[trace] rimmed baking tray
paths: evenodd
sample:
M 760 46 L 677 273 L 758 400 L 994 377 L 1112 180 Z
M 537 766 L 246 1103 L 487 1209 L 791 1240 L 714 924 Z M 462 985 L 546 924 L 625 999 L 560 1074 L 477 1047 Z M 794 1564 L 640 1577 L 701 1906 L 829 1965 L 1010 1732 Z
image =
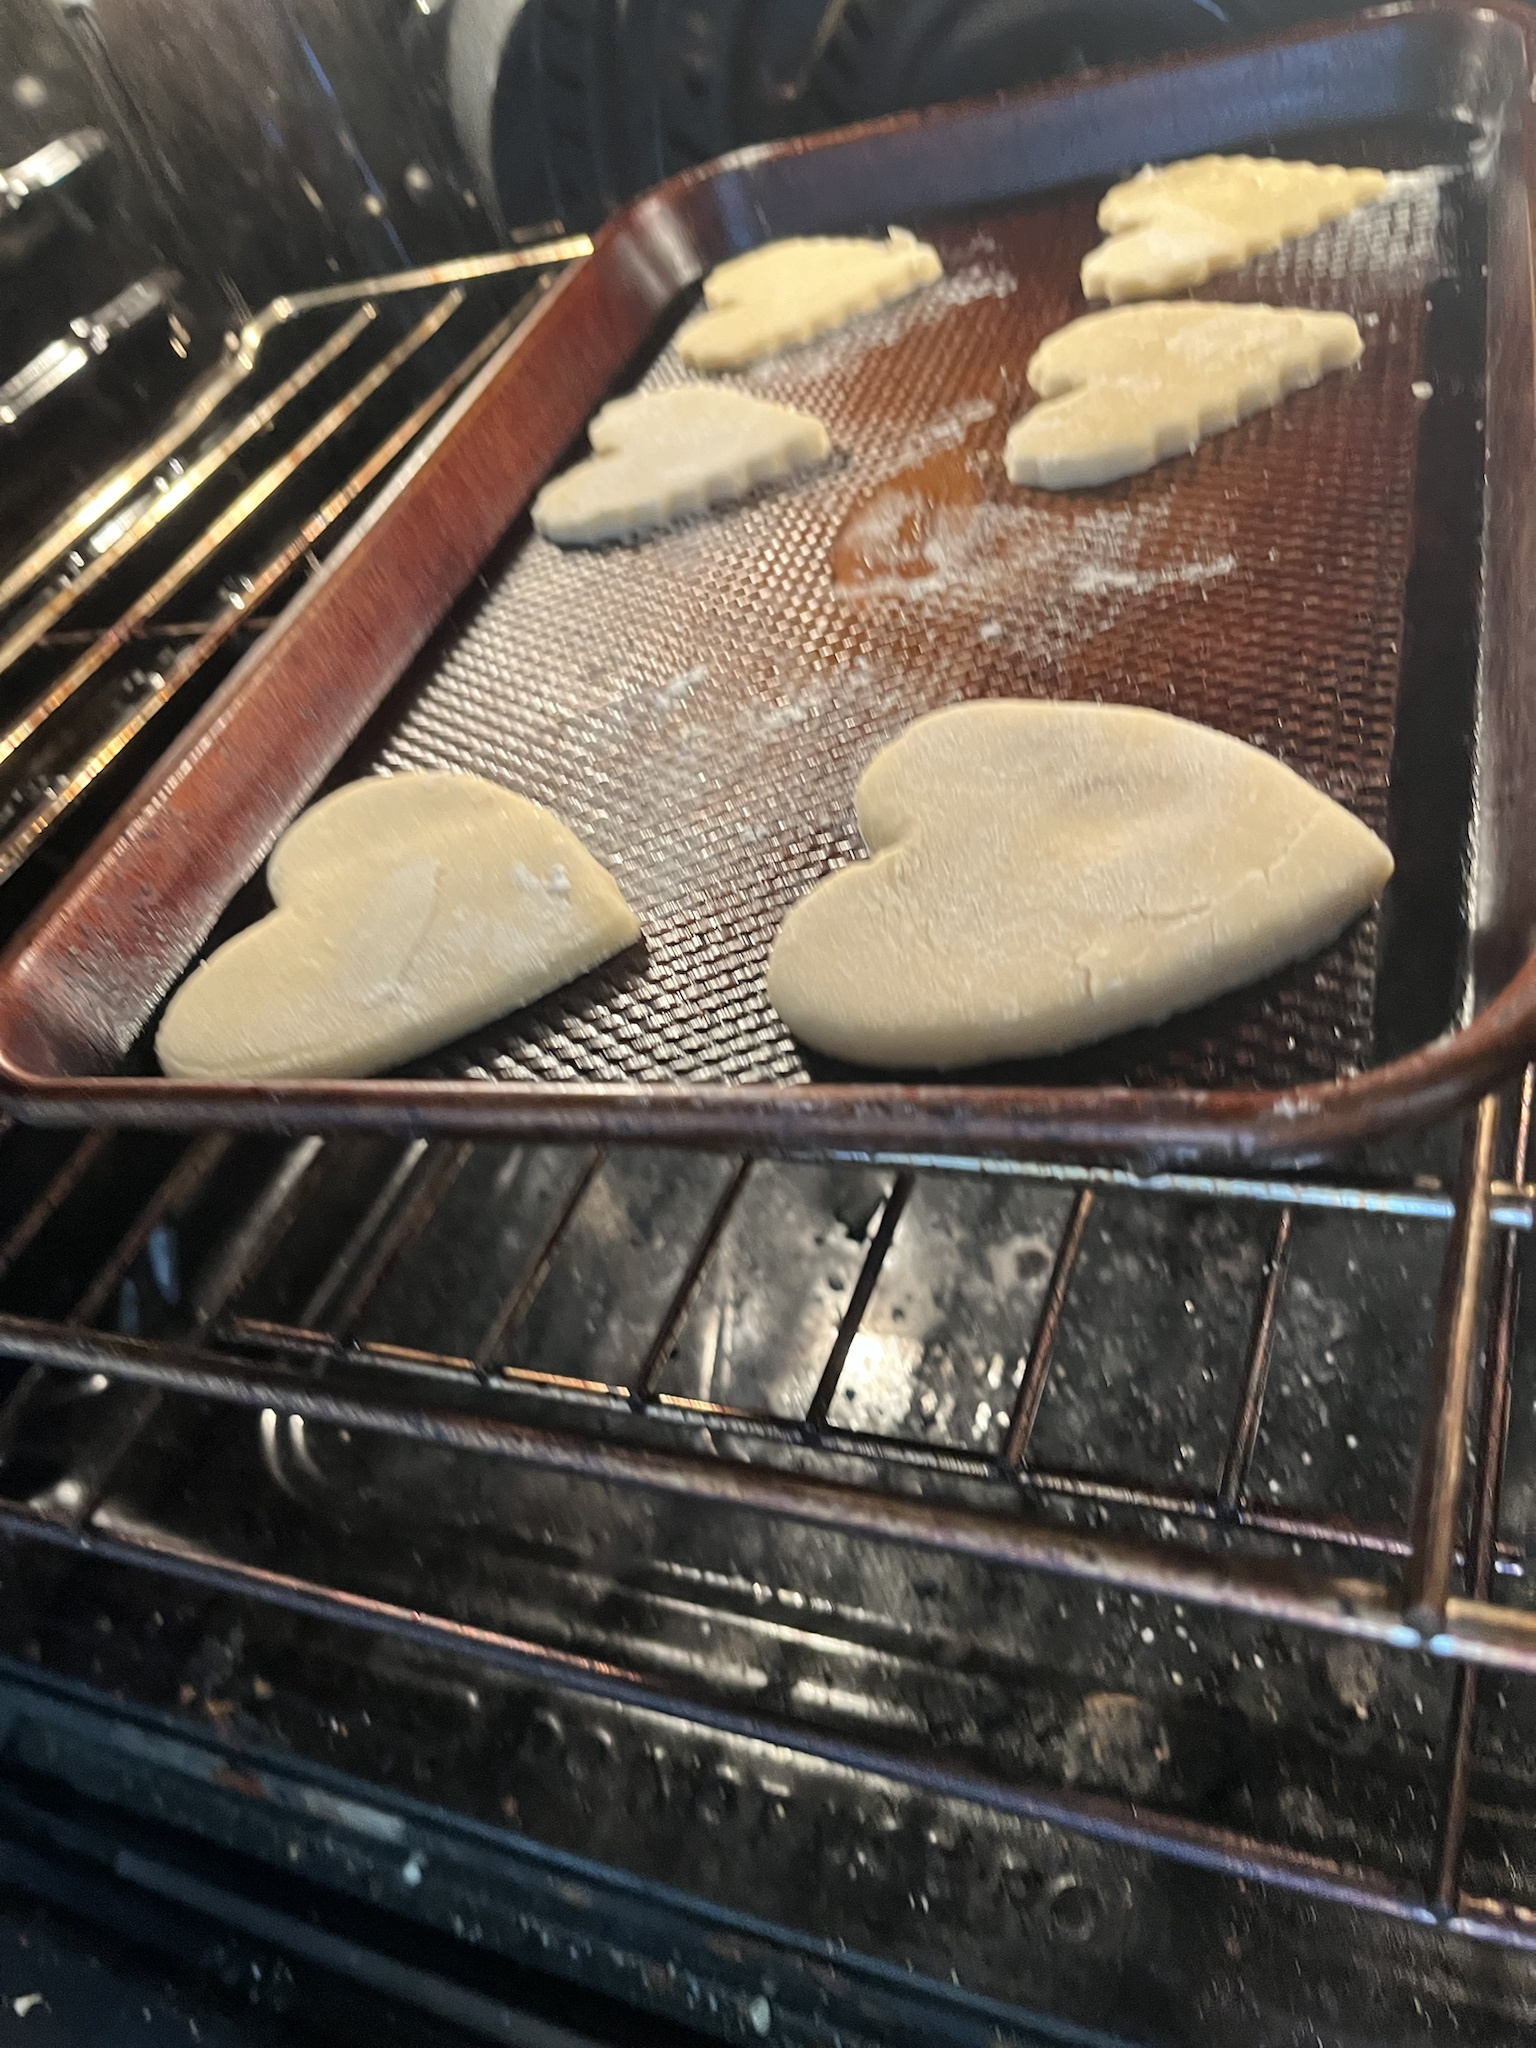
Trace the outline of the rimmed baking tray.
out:
M 479 380 L 341 552 L 236 671 L 10 949 L 0 969 L 0 1084 L 23 1119 L 314 1128 L 329 1125 L 903 1156 L 1049 1154 L 1186 1163 L 1309 1159 L 1470 1100 L 1536 1047 L 1533 649 L 1533 376 L 1527 62 L 1521 19 L 1459 7 L 1403 10 L 1261 46 L 747 152 L 673 181 L 623 212 Z M 1384 907 L 1323 955 L 1192 1015 L 1067 1059 L 944 1079 L 841 1071 L 802 1052 L 765 1002 L 761 968 L 784 909 L 831 865 L 857 855 L 853 784 L 877 746 L 926 708 L 996 694 L 1142 702 L 1192 716 L 1271 749 L 1390 837 L 1399 867 Z M 278 833 L 329 779 L 407 765 L 475 769 L 551 804 L 614 869 L 646 925 L 642 949 L 398 1078 L 355 1083 L 185 1084 L 158 1078 L 148 1046 L 161 1005 L 202 949 L 266 907 L 258 872 Z M 1103 491 L 1054 497 L 1010 489 L 999 456 L 1035 344 L 1082 307 L 1075 277 L 1104 185 L 1144 161 L 1247 146 L 1384 166 L 1397 173 L 1387 198 L 1207 289 L 1207 295 L 1350 309 L 1366 333 L 1364 363 L 1178 461 Z M 880 228 L 908 222 L 938 243 L 947 277 L 918 297 L 744 375 L 743 386 L 819 413 L 838 451 L 826 475 L 636 547 L 564 555 L 530 534 L 525 507 L 608 395 L 682 376 L 669 340 L 704 271 L 729 253 L 776 235 Z

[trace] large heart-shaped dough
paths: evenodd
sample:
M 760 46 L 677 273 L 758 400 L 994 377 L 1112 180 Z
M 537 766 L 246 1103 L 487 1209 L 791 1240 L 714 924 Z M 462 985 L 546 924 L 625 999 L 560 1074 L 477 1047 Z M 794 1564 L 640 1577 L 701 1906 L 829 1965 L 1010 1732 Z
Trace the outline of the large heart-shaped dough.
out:
M 1030 702 L 985 702 L 922 717 L 872 761 L 857 787 L 857 818 L 873 857 L 833 873 L 789 912 L 773 948 L 766 977 L 769 999 L 798 1038 L 835 1057 L 881 1067 L 949 1067 L 1057 1052 L 1157 1021 L 1263 976 L 1331 940 L 1376 898 L 1393 870 L 1390 852 L 1365 825 L 1258 749 L 1170 715 L 1131 708 Z
M 1184 453 L 1293 391 L 1314 385 L 1328 372 L 1354 364 L 1363 352 L 1359 330 L 1348 314 L 1184 301 L 1129 306 L 1082 316 L 1046 339 L 1028 364 L 1027 378 L 1042 400 L 1015 423 L 1006 440 L 1005 465 L 1010 481 L 1054 490 L 1101 484 L 1143 471 L 1168 457 Z
M 1245 265 L 1249 260 L 1377 198 L 1387 187 L 1382 171 L 1239 156 L 1207 156 L 1147 169 L 1111 189 L 1100 204 L 1097 224 L 1111 238 L 1089 253 L 1080 267 L 1083 295 L 1115 302 L 1163 297 Z
M 166 1074 L 196 1079 L 354 1077 L 389 1069 L 522 1006 L 594 967 L 638 938 L 641 927 L 614 882 L 568 828 L 542 807 L 475 776 L 425 772 L 370 778 L 345 786 L 305 813 L 279 840 L 266 871 L 276 910 L 220 947 L 176 992 L 160 1025 L 155 1048 Z
M 732 370 L 842 326 L 850 319 L 900 298 L 943 275 L 938 253 L 906 230 L 891 227 L 886 241 L 841 237 L 796 238 L 767 244 L 721 265 L 704 282 L 706 310 L 681 330 L 676 341 L 679 355 L 690 368 L 706 371 Z
M 683 517 L 740 498 L 759 485 L 787 477 L 824 460 L 831 448 L 823 423 L 808 414 L 727 388 L 689 384 L 612 401 L 595 414 L 588 431 L 593 454 L 546 484 L 533 503 L 532 522 L 542 535 L 564 545 L 582 545 L 638 537 Z

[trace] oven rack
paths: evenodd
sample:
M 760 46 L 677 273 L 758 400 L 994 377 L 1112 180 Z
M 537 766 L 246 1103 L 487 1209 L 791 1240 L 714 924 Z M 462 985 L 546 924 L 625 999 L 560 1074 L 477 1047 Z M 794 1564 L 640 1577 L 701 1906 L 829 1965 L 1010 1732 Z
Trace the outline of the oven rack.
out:
M 462 1651 L 545 1681 L 1225 1873 L 1522 1948 L 1536 1948 L 1536 1916 L 1514 1899 L 1467 1893 L 1461 1881 L 1483 1670 L 1536 1674 L 1536 1614 L 1498 1595 L 1522 1585 L 1529 1547 L 1499 1531 L 1524 1242 L 1536 1210 L 1528 1153 L 1535 1080 L 1529 1072 L 1513 1106 L 1489 1097 L 1467 1122 L 1455 1173 L 1243 1178 L 972 1161 L 970 1173 L 1062 1201 L 1041 1301 L 984 1448 L 839 1420 L 869 1310 L 911 1204 L 965 1164 L 912 1158 L 882 1180 L 861 1227 L 857 1269 L 819 1366 L 795 1412 L 679 1391 L 667 1377 L 722 1246 L 763 1177 L 794 1170 L 770 1159 L 698 1160 L 700 1221 L 671 1251 L 652 1328 L 628 1370 L 609 1376 L 508 1361 L 609 1165 L 600 1152 L 571 1153 L 551 1169 L 545 1208 L 473 1346 L 439 1352 L 370 1332 L 369 1313 L 475 1162 L 498 1148 L 421 1140 L 386 1146 L 329 1265 L 294 1312 L 278 1316 L 252 1308 L 273 1261 L 352 1141 L 309 1137 L 283 1149 L 217 1132 L 175 1142 L 94 1130 L 76 1138 L 13 1129 L 0 1138 L 0 1352 L 21 1368 L 0 1412 L 0 1531 L 155 1571 L 329 1620 Z M 1434 1878 L 1429 1887 L 1123 1800 L 963 1771 L 861 1733 L 738 1711 L 685 1686 L 191 1547 L 107 1514 L 109 1482 L 166 1396 L 211 1398 L 270 1417 L 378 1431 L 1024 1570 L 1046 1572 L 1447 1660 L 1454 1665 Z M 476 281 L 580 253 L 577 239 L 279 303 L 145 450 L 87 494 L 0 586 L 10 607 L 0 669 L 44 660 L 49 674 L 0 749 L 20 777 L 0 826 L 0 881 L 13 876 L 155 718 L 201 682 L 344 525 L 520 317 L 469 290 Z M 1218 1469 L 1209 1484 L 1103 1470 L 1036 1455 L 1034 1433 L 1074 1315 L 1074 1282 L 1094 1222 L 1123 1200 L 1251 1213 L 1268 1231 Z M 1294 1238 L 1301 1221 L 1322 1214 L 1412 1234 L 1426 1261 L 1443 1234 L 1438 1304 L 1410 1391 L 1424 1422 L 1409 1511 L 1397 1522 L 1261 1493 L 1252 1480 Z M 106 1390 L 72 1416 L 58 1473 L 41 1489 L 6 1485 L 28 1432 L 70 1387 Z M 262 384 L 264 336 L 330 310 L 342 317 L 274 383 Z M 81 1212 L 112 1219 L 102 1254 L 76 1274 L 71 1249 Z M 124 672 L 146 645 L 172 651 L 137 692 L 121 712 Z M 304 515 L 275 548 L 260 513 L 291 489 Z M 401 327 L 379 317 L 395 287 L 438 295 Z M 70 626 L 92 603 L 139 579 L 103 625 Z M 248 482 L 236 459 L 258 440 L 267 464 Z M 178 471 L 167 466 L 211 420 L 214 433 Z M 175 600 L 211 591 L 214 606 L 182 619 Z M 289 429 L 280 457 L 265 435 Z
M 217 359 L 194 383 L 163 427 L 80 494 L 0 577 L 0 885 L 9 880 L 161 713 L 206 687 L 332 549 L 394 466 L 506 340 L 528 309 L 527 273 L 548 271 L 591 251 L 589 237 L 571 236 L 279 298 L 225 337 Z
M 1481 1668 L 1536 1672 L 1536 1616 L 1492 1598 L 1496 1580 L 1524 1577 L 1527 1548 L 1496 1538 L 1519 1294 L 1519 1254 L 1536 1198 L 1524 1176 L 1536 1072 L 1521 1090 L 1510 1180 L 1493 1173 L 1501 1105 L 1490 1097 L 1469 1121 L 1454 1186 L 1407 1181 L 1228 1181 L 1032 1168 L 1071 1190 L 1044 1298 L 993 1453 L 838 1426 L 834 1399 L 907 1205 L 928 1174 L 896 1173 L 871 1217 L 856 1276 L 809 1403 L 795 1416 L 668 1392 L 664 1370 L 752 1177 L 787 1170 L 771 1161 L 708 1161 L 713 1192 L 697 1236 L 675 1250 L 664 1310 L 635 1369 L 618 1382 L 502 1362 L 605 1166 L 599 1152 L 570 1156 L 475 1356 L 438 1354 L 356 1334 L 387 1279 L 429 1230 L 478 1146 L 419 1140 L 396 1148 L 297 1321 L 246 1315 L 241 1306 L 327 1174 L 335 1141 L 299 1140 L 282 1154 L 241 1216 L 208 1248 L 188 1291 L 165 1284 L 166 1248 L 222 1207 L 220 1182 L 249 1183 L 248 1142 L 220 1133 L 192 1138 L 160 1174 L 64 1316 L 0 1315 L 0 1353 L 26 1366 L 0 1415 L 0 1451 L 10 1450 L 61 1371 L 119 1391 L 87 1424 L 58 1482 L 29 1498 L 0 1494 L 0 1530 L 367 1628 L 447 1646 L 561 1685 L 1233 1874 L 1530 1948 L 1536 1923 L 1519 1904 L 1460 1891 Z M 218 1400 L 347 1430 L 375 1430 L 892 1542 L 1077 1578 L 1290 1626 L 1317 1629 L 1456 1662 L 1436 1884 L 1423 1896 L 1383 1875 L 1110 1798 L 989 1779 L 826 1728 L 746 1714 L 654 1678 L 188 1547 L 101 1514 L 109 1478 L 165 1393 Z M 1204 1490 L 1033 1462 L 1030 1435 L 1072 1307 L 1072 1280 L 1095 1207 L 1124 1195 L 1254 1206 L 1273 1220 L 1218 1483 Z M 1248 1486 L 1296 1217 L 1317 1209 L 1447 1231 L 1438 1309 L 1418 1385 L 1425 1420 L 1409 1518 L 1401 1528 L 1257 1497 Z M 95 1131 L 72 1141 L 0 1244 L 0 1288 L 25 1260 L 46 1260 L 49 1232 L 88 1189 L 133 1173 L 127 1138 Z M 1135 1526 L 1101 1534 L 1041 1511 L 1054 1505 L 1103 1510 Z M 103 1325 L 140 1322 L 154 1300 L 166 1330 L 136 1337 Z M 1483 1321 L 1481 1394 L 1470 1453 L 1466 1433 Z M 1457 1511 L 1467 1466 L 1476 1474 L 1466 1534 Z M 1368 1576 L 1342 1575 L 1328 1564 L 1340 1552 Z

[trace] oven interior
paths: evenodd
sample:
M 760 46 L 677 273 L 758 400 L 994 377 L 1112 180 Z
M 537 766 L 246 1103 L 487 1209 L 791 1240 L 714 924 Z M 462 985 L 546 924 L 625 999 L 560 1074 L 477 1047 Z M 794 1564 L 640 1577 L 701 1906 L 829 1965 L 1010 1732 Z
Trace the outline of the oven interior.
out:
M 1521 1301 L 1531 1079 L 1466 1121 L 1297 1179 L 1221 1180 L 1059 1167 L 998 1174 L 428 1141 L 5 1131 L 0 1144 L 0 1877 L 169 1942 L 201 1927 L 198 1968 L 261 1967 L 264 2010 L 293 2012 L 323 1970 L 414 2013 L 419 2037 L 827 2042 L 1519 2040 L 1536 1997 L 1536 1623 L 1526 1585 L 1536 1503 L 1533 1320 Z M 0 918 L 13 930 L 521 315 L 546 274 L 463 262 L 593 225 L 614 200 L 719 147 L 953 92 L 1280 24 L 1283 10 L 1134 9 L 1082 9 L 598 7 L 215 6 L 193 36 L 170 0 L 4 1 L 0 505 L 0 582 L 0 712 L 27 730 L 0 760 Z M 248 367 L 223 342 L 281 294 L 457 263 L 457 272 L 274 321 Z

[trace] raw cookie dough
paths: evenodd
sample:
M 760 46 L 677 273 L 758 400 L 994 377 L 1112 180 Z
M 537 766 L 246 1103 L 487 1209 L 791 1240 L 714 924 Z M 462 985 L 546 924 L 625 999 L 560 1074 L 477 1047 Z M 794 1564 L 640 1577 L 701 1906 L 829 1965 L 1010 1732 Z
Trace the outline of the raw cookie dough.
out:
M 843 1059 L 879 1067 L 948 1067 L 1053 1053 L 1160 1020 L 1263 976 L 1333 939 L 1378 896 L 1394 868 L 1390 852 L 1366 826 L 1259 749 L 1166 714 L 1130 708 L 1033 702 L 972 703 L 923 717 L 877 755 L 857 785 L 856 814 L 872 857 L 829 875 L 789 912 L 769 957 L 767 995 L 790 1029 L 814 1048 Z
M 634 538 L 715 505 L 739 500 L 759 484 L 784 478 L 827 459 L 831 442 L 821 422 L 809 414 L 732 390 L 699 384 L 689 384 L 612 401 L 595 414 L 588 431 L 593 454 L 546 484 L 532 505 L 533 526 L 545 537 L 567 546 Z
M 1048 337 L 1029 362 L 1027 379 L 1043 401 L 1016 421 L 1005 444 L 1005 468 L 1011 482 L 1057 490 L 1097 485 L 1143 471 L 1169 456 L 1192 452 L 1199 443 L 1361 357 L 1362 341 L 1354 320 L 1346 314 L 1196 302 L 1129 306 L 1085 315 Z
M 709 372 L 737 368 L 841 326 L 854 317 L 902 297 L 944 274 L 937 252 L 904 229 L 892 227 L 886 241 L 843 237 L 796 238 L 771 243 L 722 264 L 704 282 L 705 311 L 685 326 L 677 337 L 678 354 L 688 367 Z
M 392 1068 L 539 998 L 633 943 L 641 929 L 615 883 L 566 826 L 541 806 L 476 777 L 444 773 L 407 773 L 349 783 L 303 814 L 274 847 L 266 874 L 276 910 L 217 949 L 177 990 L 159 1028 L 155 1050 L 167 1075 L 194 1079 L 357 1077 Z
M 1388 183 L 1382 171 L 1239 156 L 1210 155 L 1145 170 L 1108 191 L 1098 210 L 1098 225 L 1111 238 L 1089 253 L 1080 268 L 1083 295 L 1115 302 L 1162 297 L 1242 266 L 1251 259 L 1379 197 Z

